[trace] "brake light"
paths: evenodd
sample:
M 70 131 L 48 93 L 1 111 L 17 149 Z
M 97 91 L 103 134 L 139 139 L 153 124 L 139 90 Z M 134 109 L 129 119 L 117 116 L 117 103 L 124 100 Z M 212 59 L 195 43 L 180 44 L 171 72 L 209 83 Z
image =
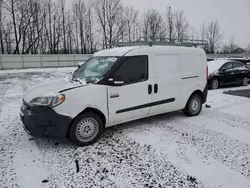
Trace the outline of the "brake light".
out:
M 206 66 L 206 79 L 208 82 L 208 66 Z

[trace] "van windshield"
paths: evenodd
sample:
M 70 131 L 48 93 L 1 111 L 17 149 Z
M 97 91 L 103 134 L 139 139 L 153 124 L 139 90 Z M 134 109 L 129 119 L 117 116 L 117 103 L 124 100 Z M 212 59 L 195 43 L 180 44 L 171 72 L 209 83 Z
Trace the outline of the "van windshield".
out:
M 101 79 L 106 72 L 116 63 L 119 58 L 120 57 L 93 57 L 88 60 L 78 69 L 73 73 L 72 78 L 73 81 L 77 81 L 83 84 L 84 83 L 94 83 Z

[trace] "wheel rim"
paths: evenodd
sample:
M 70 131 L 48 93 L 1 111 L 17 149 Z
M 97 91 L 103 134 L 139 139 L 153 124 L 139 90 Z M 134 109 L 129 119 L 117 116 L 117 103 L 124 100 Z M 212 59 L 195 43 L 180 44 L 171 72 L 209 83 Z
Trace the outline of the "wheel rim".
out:
M 217 89 L 219 84 L 218 80 L 213 80 L 212 84 L 212 88 L 215 89 Z
M 243 84 L 245 87 L 248 83 L 248 78 L 245 77 L 243 80 Z
M 196 97 L 191 101 L 190 106 L 191 111 L 193 114 L 197 114 L 199 112 L 201 105 L 201 100 L 197 97 Z
M 77 138 L 82 142 L 88 142 L 94 139 L 98 133 L 99 129 L 99 125 L 97 121 L 93 118 L 85 118 L 82 120 L 77 124 L 75 133 Z

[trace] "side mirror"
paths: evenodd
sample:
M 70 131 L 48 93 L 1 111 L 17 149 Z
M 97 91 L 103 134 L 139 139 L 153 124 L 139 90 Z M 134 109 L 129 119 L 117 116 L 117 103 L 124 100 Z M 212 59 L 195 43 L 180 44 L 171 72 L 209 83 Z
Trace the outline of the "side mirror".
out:
M 122 86 L 124 84 L 124 80 L 123 79 L 120 75 L 116 74 L 112 77 L 114 78 L 109 78 L 108 81 L 112 83 L 112 85 L 118 86 Z
M 225 72 L 226 70 L 224 67 L 221 71 L 221 72 Z
M 78 68 L 80 68 L 82 66 L 78 64 Z

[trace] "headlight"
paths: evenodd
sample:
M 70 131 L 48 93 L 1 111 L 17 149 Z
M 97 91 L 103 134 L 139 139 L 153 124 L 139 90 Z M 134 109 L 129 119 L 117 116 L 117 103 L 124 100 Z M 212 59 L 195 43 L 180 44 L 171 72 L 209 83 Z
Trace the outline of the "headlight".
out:
M 30 103 L 30 105 L 35 106 L 47 106 L 52 108 L 57 106 L 64 102 L 66 98 L 65 95 L 61 94 L 53 96 L 46 96 L 34 98 Z

